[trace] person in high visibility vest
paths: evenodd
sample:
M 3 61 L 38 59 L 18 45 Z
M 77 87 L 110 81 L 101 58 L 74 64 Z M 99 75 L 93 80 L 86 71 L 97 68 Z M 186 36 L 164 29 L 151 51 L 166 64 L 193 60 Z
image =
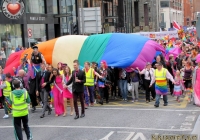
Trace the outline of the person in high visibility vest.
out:
M 24 131 L 25 131 L 27 138 L 27 140 L 32 140 L 32 135 L 30 131 L 30 129 L 28 123 L 28 113 L 29 115 L 28 106 L 29 102 L 30 104 L 30 99 L 29 95 L 25 89 L 21 89 L 20 86 L 20 82 L 18 80 L 14 80 L 13 83 L 15 90 L 11 92 L 9 96 L 12 106 L 12 110 L 14 126 L 14 132 L 16 140 L 23 140 L 22 130 L 21 126 L 21 122 L 23 122 Z
M 89 105 L 90 102 L 92 107 L 93 105 L 94 107 L 94 90 L 95 80 L 94 82 L 95 75 L 99 77 L 100 78 L 102 78 L 94 69 L 90 67 L 90 63 L 89 62 L 85 62 L 84 66 L 84 70 L 86 77 L 86 82 L 84 83 L 84 87 L 85 103 L 85 108 L 87 109 Z
M 167 83 L 167 79 L 169 79 L 174 85 L 175 83 L 175 82 L 172 76 L 168 71 L 167 69 L 163 68 L 163 67 L 162 63 L 158 62 L 156 65 L 157 69 L 155 70 L 154 75 L 152 78 L 150 86 L 151 87 L 155 81 L 156 98 L 156 101 L 154 106 L 157 107 L 159 107 L 159 101 L 162 94 L 163 96 L 164 106 L 167 106 L 168 104 L 167 94 L 168 92 Z
M 5 114 L 3 118 L 4 119 L 5 119 L 9 118 L 9 114 L 11 106 L 10 105 L 9 100 L 9 96 L 12 90 L 10 80 L 11 82 L 11 77 L 10 73 L 8 73 L 5 75 L 5 79 L 3 79 L 3 82 L 1 86 L 0 84 L 0 89 L 3 89 L 4 101 L 4 106 Z

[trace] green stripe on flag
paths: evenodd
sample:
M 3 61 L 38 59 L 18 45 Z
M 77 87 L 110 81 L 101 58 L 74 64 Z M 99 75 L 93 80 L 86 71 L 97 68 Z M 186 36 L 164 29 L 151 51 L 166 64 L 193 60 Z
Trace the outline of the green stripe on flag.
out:
M 101 34 L 89 36 L 85 41 L 81 49 L 78 59 L 80 63 L 81 66 L 84 66 L 84 62 L 88 61 L 91 62 L 99 62 L 102 57 L 102 55 L 103 55 L 109 40 L 110 40 L 110 39 L 112 35 L 111 33 L 109 34 Z

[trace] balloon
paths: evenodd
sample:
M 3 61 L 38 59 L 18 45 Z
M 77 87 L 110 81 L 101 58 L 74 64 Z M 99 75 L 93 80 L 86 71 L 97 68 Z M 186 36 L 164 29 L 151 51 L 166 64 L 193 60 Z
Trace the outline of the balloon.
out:
M 152 62 L 155 56 L 157 51 L 165 53 L 165 49 L 157 43 L 145 37 L 133 34 L 111 33 L 107 34 L 101 34 L 89 36 L 76 35 L 72 35 L 64 36 L 57 38 L 38 44 L 39 51 L 43 54 L 48 64 L 52 64 L 55 68 L 58 62 L 62 62 L 68 64 L 72 68 L 73 64 L 73 60 L 78 59 L 81 66 L 84 66 L 84 62 L 88 61 L 91 62 L 95 62 L 99 63 L 101 60 L 105 60 L 107 62 L 108 66 L 126 68 L 133 68 L 138 67 L 143 70 L 147 62 Z M 29 60 L 32 52 L 32 48 L 26 50 L 21 54 L 21 58 L 23 58 L 24 54 L 28 54 Z M 14 60 L 19 64 L 20 59 Z M 10 65 L 10 59 L 6 62 Z

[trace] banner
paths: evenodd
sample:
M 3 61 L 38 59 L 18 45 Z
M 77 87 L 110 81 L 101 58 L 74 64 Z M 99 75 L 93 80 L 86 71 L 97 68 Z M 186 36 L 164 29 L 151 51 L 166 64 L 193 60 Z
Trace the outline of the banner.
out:
M 164 31 L 160 32 L 140 32 L 139 34 L 142 36 L 144 36 L 151 39 L 160 39 L 164 38 L 164 37 L 169 35 L 169 38 L 178 38 L 178 32 L 176 31 Z

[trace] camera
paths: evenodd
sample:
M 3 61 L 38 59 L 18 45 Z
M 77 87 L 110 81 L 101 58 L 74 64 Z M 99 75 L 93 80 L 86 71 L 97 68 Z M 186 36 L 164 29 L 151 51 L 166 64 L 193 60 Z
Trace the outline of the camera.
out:
M 23 63 L 27 63 L 27 58 L 28 54 L 25 54 L 23 59 L 22 60 Z

